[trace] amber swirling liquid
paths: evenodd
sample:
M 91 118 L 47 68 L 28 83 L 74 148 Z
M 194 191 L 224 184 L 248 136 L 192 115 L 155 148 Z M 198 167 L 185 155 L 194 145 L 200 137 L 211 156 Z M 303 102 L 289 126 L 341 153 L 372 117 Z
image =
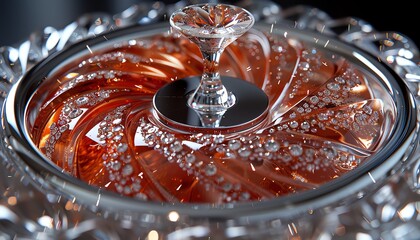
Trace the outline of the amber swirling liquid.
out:
M 89 54 L 63 66 L 48 77 L 36 92 L 28 106 L 27 126 L 33 141 L 47 158 L 67 172 L 89 184 L 126 196 L 154 201 L 208 203 L 225 203 L 241 201 L 259 201 L 315 189 L 322 185 L 350 172 L 366 161 L 380 148 L 386 133 L 386 114 L 393 106 L 385 108 L 382 100 L 375 95 L 370 83 L 371 79 L 361 69 L 340 56 L 298 41 L 260 32 L 253 29 L 228 47 L 221 59 L 220 70 L 222 75 L 240 78 L 253 83 L 263 89 L 269 97 L 270 104 L 268 116 L 260 126 L 243 132 L 229 133 L 218 130 L 203 133 L 179 131 L 162 124 L 153 112 L 152 99 L 157 90 L 165 84 L 185 77 L 202 75 L 202 56 L 195 45 L 182 37 L 163 34 L 129 40 Z

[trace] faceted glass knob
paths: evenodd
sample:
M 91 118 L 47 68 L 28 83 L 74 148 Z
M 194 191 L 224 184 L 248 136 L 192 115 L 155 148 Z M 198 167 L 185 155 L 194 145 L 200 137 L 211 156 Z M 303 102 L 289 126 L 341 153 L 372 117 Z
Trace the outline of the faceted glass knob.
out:
M 203 72 L 199 86 L 190 96 L 187 102 L 189 107 L 195 110 L 198 114 L 204 127 L 218 127 L 221 119 L 225 112 L 236 103 L 236 98 L 234 94 L 226 89 L 222 82 L 219 71 L 219 63 L 220 57 L 226 47 L 251 28 L 254 23 L 254 18 L 249 12 L 242 8 L 236 6 L 221 4 L 201 4 L 188 6 L 173 13 L 170 19 L 171 26 L 178 31 L 184 36 L 188 38 L 199 47 L 202 54 L 204 67 Z

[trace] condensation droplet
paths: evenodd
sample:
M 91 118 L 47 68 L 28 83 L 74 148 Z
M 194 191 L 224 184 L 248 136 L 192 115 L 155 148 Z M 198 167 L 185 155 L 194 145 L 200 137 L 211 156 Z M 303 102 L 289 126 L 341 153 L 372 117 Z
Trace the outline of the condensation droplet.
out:
M 216 135 L 214 138 L 214 142 L 217 143 L 222 143 L 223 142 L 225 138 L 224 135 L 218 134 L 220 135 Z
M 310 99 L 309 99 L 312 104 L 317 104 L 319 102 L 319 98 L 316 96 L 311 96 Z
M 124 194 L 128 195 L 129 194 L 132 192 L 131 188 L 129 186 L 125 186 L 124 189 Z
M 306 110 L 302 107 L 298 107 L 297 110 L 298 113 L 302 113 Z
M 332 82 L 327 84 L 327 88 L 332 91 L 339 91 L 340 89 L 340 85 L 338 83 Z
M 320 121 L 324 121 L 328 120 L 328 115 L 325 113 L 319 113 L 317 116 Z
M 143 200 L 147 200 L 147 195 L 146 195 L 142 193 L 138 193 L 134 196 L 138 199 Z
M 140 191 L 141 187 L 140 183 L 135 183 L 137 182 L 133 183 L 132 186 L 131 184 L 133 191 L 137 192 Z
M 72 109 L 68 106 L 67 105 L 63 107 L 62 111 L 64 115 L 68 115 L 71 111 Z
M 293 158 L 288 154 L 283 154 L 285 155 L 281 155 L 280 157 L 283 161 L 287 163 L 288 162 L 290 162 Z
M 114 120 L 111 122 L 115 125 L 121 124 L 122 120 L 121 118 L 118 118 Z
M 68 117 L 72 119 L 79 117 L 83 112 L 81 109 L 77 108 L 75 109 L 73 109 L 69 112 Z
M 248 148 L 244 147 L 243 147 L 239 149 L 238 152 L 238 153 L 241 157 L 245 158 L 249 156 L 250 156 L 251 152 Z
M 162 143 L 167 144 L 169 144 L 173 142 L 174 140 L 175 139 L 173 134 L 165 134 L 167 135 L 162 135 L 161 139 Z
M 305 130 L 308 130 L 310 128 L 310 124 L 307 122 L 305 121 L 301 123 L 301 128 Z
M 133 173 L 133 169 L 132 165 L 128 164 L 124 166 L 122 170 L 122 174 L 125 178 L 126 177 L 132 174 Z
M 299 65 L 299 69 L 305 71 L 309 70 L 310 65 L 309 64 L 308 62 L 300 62 Z
M 112 170 L 116 171 L 120 170 L 121 166 L 121 163 L 117 161 L 113 161 L 112 163 L 111 161 L 111 166 Z
M 305 150 L 305 156 L 310 159 L 312 159 L 315 155 L 315 150 L 310 148 L 309 148 Z
M 331 160 L 335 158 L 337 156 L 337 152 L 334 148 L 330 147 L 323 147 L 322 150 L 323 154 L 325 155 L 327 159 Z
M 365 105 L 364 107 L 363 105 L 363 110 L 366 114 L 371 115 L 373 111 L 371 107 L 367 105 Z
M 335 81 L 340 84 L 345 84 L 346 80 L 345 82 L 345 79 L 339 76 L 335 78 Z
M 290 154 L 293 156 L 301 156 L 303 152 L 303 148 L 299 145 L 295 144 L 291 145 L 289 147 Z
M 244 201 L 249 200 L 251 195 L 249 194 L 251 193 L 246 192 L 242 192 L 240 195 L 239 199 L 240 201 Z
M 224 183 L 222 187 L 223 191 L 227 192 L 231 190 L 232 190 L 233 186 L 231 183 Z
M 174 152 L 178 152 L 182 150 L 183 148 L 181 142 L 177 141 L 175 142 L 172 144 L 171 143 L 170 149 Z
M 117 151 L 121 153 L 125 152 L 128 148 L 128 145 L 125 143 L 120 143 L 117 148 Z
M 118 126 L 114 126 L 112 130 L 114 132 L 118 132 L 122 130 L 122 126 L 120 125 L 116 125 Z
M 210 163 L 206 165 L 205 170 L 205 175 L 207 176 L 211 176 L 215 175 L 217 171 L 217 167 L 212 163 Z
M 278 142 L 272 139 L 271 139 L 266 142 L 265 141 L 264 148 L 269 152 L 275 152 L 279 150 L 280 146 Z
M 241 142 L 237 140 L 230 140 L 228 144 L 229 149 L 234 150 L 236 150 L 240 148 L 241 146 Z
M 59 127 L 59 131 L 62 133 L 66 131 L 68 129 L 68 125 L 67 124 Z
M 273 51 L 279 53 L 281 53 L 283 51 L 283 47 L 279 45 L 276 45 L 272 46 Z
M 299 125 L 297 121 L 291 121 L 290 123 L 289 121 L 289 126 L 292 128 L 297 128 Z
M 190 153 L 186 155 L 185 158 L 186 162 L 191 163 L 193 163 L 194 162 L 196 158 L 193 154 Z
M 78 106 L 81 106 L 88 103 L 89 102 L 89 98 L 85 96 L 84 97 L 80 97 L 75 101 Z
M 105 91 L 100 91 L 99 93 L 99 97 L 106 98 L 110 97 L 109 96 L 109 92 Z

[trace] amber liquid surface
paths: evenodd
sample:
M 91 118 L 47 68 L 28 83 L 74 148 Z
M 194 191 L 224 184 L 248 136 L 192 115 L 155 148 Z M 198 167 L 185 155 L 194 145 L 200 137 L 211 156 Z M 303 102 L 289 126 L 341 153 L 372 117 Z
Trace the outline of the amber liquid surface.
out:
M 165 34 L 129 40 L 100 51 L 94 52 L 63 67 L 45 80 L 29 103 L 27 124 L 33 140 L 46 157 L 65 171 L 89 184 L 126 196 L 154 201 L 208 203 L 224 203 L 270 199 L 316 188 L 354 170 L 379 149 L 383 139 L 385 123 L 383 102 L 373 96 L 367 77 L 361 70 L 341 57 L 284 37 L 251 30 L 227 48 L 221 59 L 221 74 L 240 78 L 253 83 L 263 89 L 270 98 L 269 115 L 260 126 L 242 132 L 230 133 L 217 130 L 203 133 L 178 131 L 161 123 L 153 112 L 152 99 L 157 90 L 165 84 L 185 77 L 201 75 L 203 68 L 201 54 L 196 46 L 184 38 Z

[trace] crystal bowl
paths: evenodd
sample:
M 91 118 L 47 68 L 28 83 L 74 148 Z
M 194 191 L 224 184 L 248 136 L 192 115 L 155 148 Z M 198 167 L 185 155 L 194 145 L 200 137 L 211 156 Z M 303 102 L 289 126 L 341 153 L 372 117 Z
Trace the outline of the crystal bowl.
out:
M 28 221 L 19 232 L 22 236 L 34 234 L 68 238 L 97 238 L 101 239 L 131 237 L 152 239 L 237 238 L 319 237 L 382 236 L 392 224 L 392 229 L 417 229 L 409 224 L 416 216 L 416 153 L 418 145 L 418 112 L 416 105 L 415 81 L 410 80 L 401 57 L 402 47 L 394 56 L 392 47 L 380 62 L 369 44 L 363 41 L 369 36 L 334 35 L 330 32 L 319 33 L 310 27 L 297 27 L 286 19 L 273 22 L 268 19 L 258 21 L 252 29 L 226 49 L 227 53 L 221 60 L 222 71 L 226 77 L 240 78 L 263 89 L 269 98 L 268 115 L 257 124 L 235 131 L 227 129 L 206 130 L 168 125 L 155 112 L 152 102 L 154 93 L 168 83 L 200 74 L 202 69 L 199 50 L 187 40 L 171 32 L 168 23 L 127 26 L 80 41 L 50 55 L 29 69 L 12 87 L 8 94 L 3 110 L 2 157 L 10 172 L 23 176 L 15 184 L 29 186 L 30 191 L 7 191 L 7 213 L 16 214 L 17 218 L 4 218 L 6 224 Z M 39 211 L 26 215 L 20 211 L 31 206 L 26 200 L 39 205 Z M 403 37 L 395 36 L 394 43 L 405 42 Z M 393 236 L 401 236 L 401 230 L 390 230 Z M 400 197 L 398 191 L 403 191 L 407 198 Z

